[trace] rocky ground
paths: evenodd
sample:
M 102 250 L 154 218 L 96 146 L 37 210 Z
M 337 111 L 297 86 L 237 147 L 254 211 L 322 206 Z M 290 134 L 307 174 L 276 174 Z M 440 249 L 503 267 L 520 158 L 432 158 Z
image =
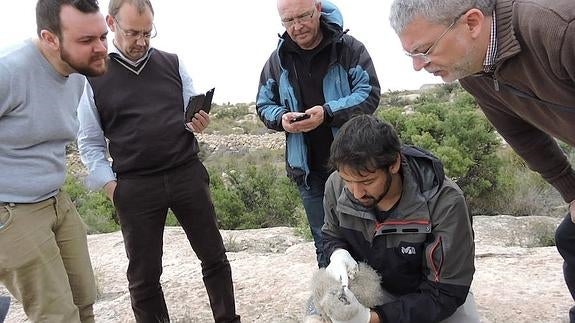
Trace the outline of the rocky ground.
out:
M 568 322 L 567 311 L 573 302 L 564 284 L 561 271 L 562 261 L 554 247 L 532 247 L 547 240 L 547 236 L 559 222 L 558 218 L 493 216 L 495 217 L 474 217 L 474 226 L 476 233 L 476 272 L 472 288 L 479 308 L 482 322 Z M 300 322 L 303 314 L 303 305 L 308 296 L 308 287 L 311 276 L 316 268 L 313 244 L 295 235 L 292 229 L 283 227 L 257 230 L 222 231 L 233 272 L 237 307 L 243 322 Z M 182 230 L 178 228 L 166 228 L 165 238 L 164 271 L 162 283 L 173 322 L 212 322 L 207 296 L 202 284 L 199 262 L 189 246 Z M 125 273 L 127 264 L 121 234 L 119 232 L 89 236 L 89 244 L 100 295 L 95 305 L 97 322 L 134 322 L 129 303 Z M 7 322 L 27 322 L 20 306 L 17 302 L 13 302 Z M 0 294 L 5 294 L 6 290 L 0 290 Z

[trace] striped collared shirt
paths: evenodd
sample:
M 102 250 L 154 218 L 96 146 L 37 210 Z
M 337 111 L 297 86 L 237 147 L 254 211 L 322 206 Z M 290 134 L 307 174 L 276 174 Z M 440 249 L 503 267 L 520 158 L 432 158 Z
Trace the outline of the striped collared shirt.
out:
M 492 20 L 489 43 L 486 54 L 485 59 L 483 63 L 483 71 L 487 73 L 493 72 L 495 68 L 495 59 L 497 54 L 496 19 L 495 9 L 492 14 Z

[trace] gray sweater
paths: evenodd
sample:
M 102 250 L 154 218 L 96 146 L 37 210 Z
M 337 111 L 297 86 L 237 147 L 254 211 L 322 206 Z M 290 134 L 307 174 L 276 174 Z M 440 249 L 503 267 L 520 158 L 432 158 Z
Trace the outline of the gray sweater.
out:
M 59 74 L 43 56 L 33 41 L 29 40 L 8 50 L 0 51 L 0 202 L 33 203 L 55 196 L 64 182 L 66 173 L 66 157 L 65 148 L 67 144 L 75 139 L 78 128 L 76 112 L 85 82 L 85 77 L 77 73 L 66 77 Z

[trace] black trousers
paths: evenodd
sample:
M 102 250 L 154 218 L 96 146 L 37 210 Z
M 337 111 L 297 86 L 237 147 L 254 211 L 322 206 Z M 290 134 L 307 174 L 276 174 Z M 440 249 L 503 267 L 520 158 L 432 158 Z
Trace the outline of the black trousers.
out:
M 137 322 L 169 322 L 169 317 L 160 281 L 162 271 L 163 233 L 168 209 L 172 210 L 185 232 L 193 250 L 201 262 L 203 279 L 209 299 L 215 322 L 239 322 L 241 318 L 236 314 L 231 269 L 226 256 L 222 238 L 217 227 L 216 217 L 209 190 L 209 176 L 203 164 L 197 160 L 185 165 L 154 176 L 118 176 L 118 184 L 114 193 L 114 202 L 120 222 L 129 264 L 127 274 L 133 311 Z
M 569 212 L 557 229 L 555 234 L 556 246 L 560 254 L 564 260 L 563 269 L 564 278 L 567 286 L 573 298 L 575 299 L 575 225 L 571 220 Z M 575 307 L 572 307 L 570 313 L 570 322 L 575 323 Z

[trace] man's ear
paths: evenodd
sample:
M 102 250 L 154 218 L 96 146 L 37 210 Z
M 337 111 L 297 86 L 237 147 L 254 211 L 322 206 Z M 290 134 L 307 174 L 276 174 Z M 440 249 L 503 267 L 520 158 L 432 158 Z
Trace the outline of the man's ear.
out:
M 51 49 L 55 50 L 59 50 L 60 48 L 60 41 L 58 36 L 52 32 L 45 29 L 42 29 L 40 33 L 40 37 L 41 41 L 45 42 Z
M 114 19 L 111 15 L 107 15 L 106 18 L 106 22 L 109 28 L 112 32 L 116 32 L 115 27 Z
M 402 154 L 398 153 L 396 159 L 392 165 L 391 165 L 389 169 L 392 174 L 397 174 L 399 171 L 401 163 L 401 155 Z
M 477 9 L 478 8 L 474 8 L 469 10 L 462 16 L 462 20 L 465 25 L 466 29 L 471 37 L 475 39 L 479 37 L 485 24 L 488 20 L 481 10 Z

